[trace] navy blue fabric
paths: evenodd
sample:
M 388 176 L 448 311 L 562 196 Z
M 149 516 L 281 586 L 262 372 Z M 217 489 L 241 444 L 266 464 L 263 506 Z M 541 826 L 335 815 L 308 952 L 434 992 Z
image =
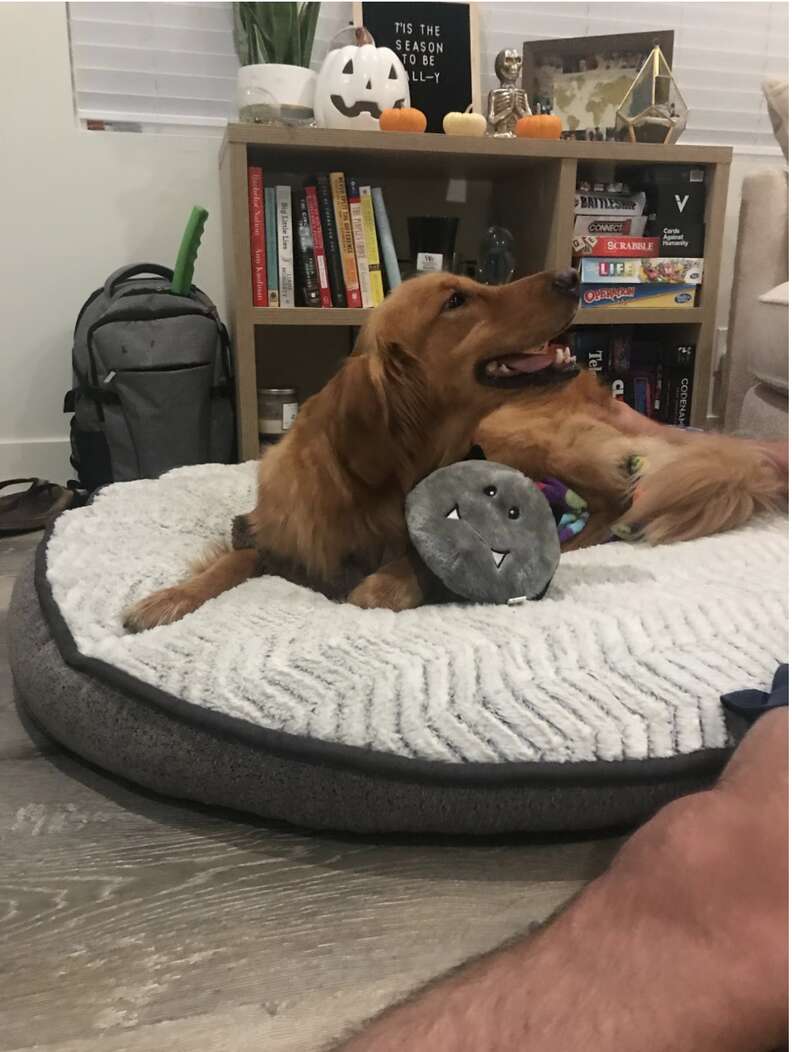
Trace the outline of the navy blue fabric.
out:
M 767 692 L 755 689 L 749 689 L 728 693 L 721 697 L 722 704 L 730 712 L 743 718 L 750 724 L 756 721 L 762 714 L 778 707 L 788 707 L 789 664 L 781 664 L 775 673 L 770 690 Z

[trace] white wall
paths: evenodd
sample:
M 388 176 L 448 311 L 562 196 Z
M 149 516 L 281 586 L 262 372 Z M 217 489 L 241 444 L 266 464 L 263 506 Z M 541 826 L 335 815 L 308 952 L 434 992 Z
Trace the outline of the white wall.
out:
M 196 282 L 221 305 L 224 301 L 218 172 L 219 140 L 215 138 L 88 132 L 77 128 L 73 112 L 65 3 L 0 3 L 0 295 L 3 329 L 0 392 L 0 479 L 31 474 L 62 482 L 72 477 L 68 463 L 67 418 L 61 413 L 63 393 L 71 385 L 70 358 L 72 327 L 81 303 L 109 272 L 124 263 L 143 260 L 173 263 L 191 204 L 204 204 L 210 213 L 196 268 Z
M 224 304 L 220 231 L 217 138 L 87 132 L 77 128 L 73 112 L 65 3 L 0 3 L 0 297 L 4 330 L 0 392 L 0 480 L 15 475 L 38 475 L 62 482 L 69 477 L 66 417 L 61 414 L 62 396 L 69 385 L 71 330 L 80 304 L 105 275 L 125 261 L 149 260 L 169 263 L 174 259 L 189 206 L 201 202 L 211 211 L 196 270 L 196 281 L 220 306 Z M 725 236 L 724 275 L 718 324 L 725 327 L 741 181 L 754 168 L 784 163 L 780 152 L 774 157 L 737 155 L 733 167 Z M 514 30 L 539 30 L 533 11 L 548 5 L 511 4 L 491 6 L 507 11 Z M 325 5 L 320 26 L 322 39 L 347 20 L 350 4 Z M 481 3 L 484 45 L 496 43 L 493 27 L 487 28 L 487 4 Z

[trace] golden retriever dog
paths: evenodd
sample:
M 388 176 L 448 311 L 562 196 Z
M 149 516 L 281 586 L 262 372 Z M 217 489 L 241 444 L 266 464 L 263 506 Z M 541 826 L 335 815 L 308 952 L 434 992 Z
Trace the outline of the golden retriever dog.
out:
M 144 599 L 125 612 L 124 625 L 134 632 L 175 621 L 255 574 L 275 573 L 361 607 L 412 608 L 423 602 L 425 581 L 409 550 L 403 508 L 406 493 L 431 471 L 464 457 L 476 441 L 490 459 L 516 467 L 532 477 L 558 476 L 590 503 L 593 519 L 573 545 L 603 541 L 613 529 L 655 542 L 689 538 L 734 526 L 781 499 L 778 473 L 753 444 L 716 437 L 682 445 L 665 438 L 626 435 L 610 422 L 609 394 L 591 375 L 581 375 L 550 342 L 569 326 L 577 308 L 577 274 L 572 270 L 542 273 L 499 287 L 484 286 L 460 276 L 441 274 L 420 277 L 402 284 L 367 319 L 351 356 L 324 389 L 305 403 L 289 433 L 261 459 L 257 506 L 246 518 L 247 547 L 218 549 L 204 556 L 189 578 Z

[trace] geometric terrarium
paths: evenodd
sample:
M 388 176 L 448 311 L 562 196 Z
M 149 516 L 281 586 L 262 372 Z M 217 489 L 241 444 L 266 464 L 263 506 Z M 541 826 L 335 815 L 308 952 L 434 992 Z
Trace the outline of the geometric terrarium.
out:
M 617 110 L 615 122 L 616 137 L 631 142 L 666 144 L 674 143 L 686 128 L 688 108 L 659 46 L 655 46 L 651 51 Z

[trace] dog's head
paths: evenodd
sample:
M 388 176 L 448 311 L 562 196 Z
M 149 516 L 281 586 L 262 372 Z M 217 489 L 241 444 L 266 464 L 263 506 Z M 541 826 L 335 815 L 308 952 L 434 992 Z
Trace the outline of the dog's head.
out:
M 361 331 L 347 368 L 340 413 L 365 443 L 373 440 L 374 413 L 404 480 L 419 459 L 437 467 L 438 459 L 454 459 L 461 452 L 450 447 L 463 441 L 477 421 L 507 400 L 514 391 L 561 381 L 567 374 L 556 367 L 556 353 L 547 344 L 571 323 L 577 304 L 577 273 L 570 271 L 540 273 L 504 286 L 485 286 L 464 277 L 444 273 L 420 276 L 401 285 L 374 311 Z

